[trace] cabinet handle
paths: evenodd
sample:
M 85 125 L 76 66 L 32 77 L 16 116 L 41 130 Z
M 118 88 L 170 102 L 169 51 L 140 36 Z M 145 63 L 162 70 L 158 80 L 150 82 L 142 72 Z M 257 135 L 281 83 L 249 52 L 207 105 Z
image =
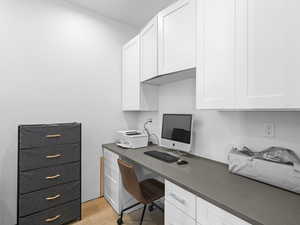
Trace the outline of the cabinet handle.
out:
M 49 200 L 54 200 L 61 197 L 61 196 L 62 195 L 58 194 L 52 197 L 47 197 L 46 200 L 51 201 Z
M 48 159 L 58 158 L 62 156 L 61 154 L 58 154 L 54 155 L 49 155 L 45 157 Z
M 174 193 L 170 193 L 170 196 L 180 203 L 184 205 L 185 205 L 185 200 L 179 197 L 175 194 Z
M 45 138 L 56 138 L 61 137 L 61 134 L 50 134 L 45 136 L 47 137 Z
M 45 222 L 52 222 L 60 218 L 61 216 L 62 215 L 57 215 L 51 218 L 45 219 Z
M 48 180 L 55 179 L 56 179 L 60 177 L 62 175 L 58 174 L 53 176 L 48 176 L 44 178 Z

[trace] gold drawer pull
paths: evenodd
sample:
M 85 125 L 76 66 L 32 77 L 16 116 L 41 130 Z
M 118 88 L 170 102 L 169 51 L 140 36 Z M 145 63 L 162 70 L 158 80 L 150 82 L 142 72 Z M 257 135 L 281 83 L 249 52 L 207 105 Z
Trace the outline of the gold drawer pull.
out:
M 58 194 L 52 197 L 47 197 L 46 200 L 51 201 L 49 200 L 54 200 L 60 198 L 61 196 L 62 195 Z
M 49 135 L 46 135 L 46 138 L 56 138 L 61 137 L 61 134 L 53 134 Z
M 61 154 L 58 154 L 54 155 L 49 155 L 45 157 L 48 159 L 58 158 L 62 156 Z
M 48 180 L 51 179 L 56 179 L 60 177 L 62 175 L 58 174 L 57 175 L 44 177 Z
M 50 218 L 46 219 L 45 222 L 52 222 L 60 218 L 61 216 L 62 215 L 57 215 L 57 216 Z

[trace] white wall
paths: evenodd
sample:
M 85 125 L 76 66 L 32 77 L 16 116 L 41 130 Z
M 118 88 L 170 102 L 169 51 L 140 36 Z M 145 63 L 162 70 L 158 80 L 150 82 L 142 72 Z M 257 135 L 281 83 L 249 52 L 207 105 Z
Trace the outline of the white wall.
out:
M 0 225 L 12 225 L 16 223 L 17 161 L 17 124 L 68 122 L 77 121 L 83 123 L 83 146 L 82 150 L 83 164 L 83 200 L 93 199 L 99 195 L 99 151 L 101 144 L 111 141 L 115 130 L 131 127 L 135 127 L 134 114 L 122 114 L 121 109 L 121 46 L 133 36 L 137 31 L 125 25 L 104 18 L 59 0 L 1 0 L 0 5 L 0 154 Z
M 159 112 L 155 112 L 141 113 L 139 117 L 139 128 L 142 128 L 143 123 L 149 118 L 153 118 L 153 123 L 151 130 L 160 136 L 162 113 L 192 113 L 195 119 L 192 152 L 195 154 L 226 163 L 227 161 L 227 155 L 233 145 L 241 146 L 246 145 L 258 151 L 273 145 L 291 148 L 300 155 L 300 112 L 223 112 L 212 110 L 195 110 L 195 80 L 194 78 L 163 85 L 159 87 Z M 264 123 L 275 123 L 275 137 L 271 138 L 264 137 Z

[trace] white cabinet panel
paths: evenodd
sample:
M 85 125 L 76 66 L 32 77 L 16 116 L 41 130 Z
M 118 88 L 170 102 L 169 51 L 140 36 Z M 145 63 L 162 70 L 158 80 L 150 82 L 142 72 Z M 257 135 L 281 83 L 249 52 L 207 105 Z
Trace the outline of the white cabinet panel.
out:
M 237 1 L 238 5 L 237 10 L 237 45 L 238 75 L 237 84 L 238 90 L 237 95 L 238 105 L 244 108 L 263 108 L 267 109 L 278 108 L 287 108 L 292 105 L 299 106 L 300 100 L 294 97 L 293 90 L 295 90 L 293 83 L 299 81 L 300 61 L 296 54 L 299 50 L 299 44 L 300 30 L 295 28 L 299 26 L 299 16 L 300 2 L 295 0 L 288 1 L 284 0 L 243 0 Z
M 122 71 L 123 75 L 122 80 L 122 86 L 123 110 L 139 110 L 140 102 L 140 47 L 139 36 L 137 36 L 134 38 L 123 47 L 123 66 Z
M 206 201 L 198 197 L 197 198 L 197 203 L 196 207 L 197 211 L 196 214 L 197 212 L 197 223 L 201 225 L 209 225 L 208 216 L 208 208 L 206 203 L 207 203 Z
M 159 73 L 160 75 L 188 69 L 195 67 L 196 37 L 196 0 L 180 0 L 167 8 L 161 11 L 158 15 L 158 45 Z
M 158 104 L 158 94 L 157 87 L 152 85 L 146 84 L 142 84 L 140 81 L 140 37 L 136 36 L 123 47 L 123 51 L 122 82 L 122 97 L 123 101 L 122 108 L 125 111 L 153 111 L 157 110 Z
M 158 75 L 158 53 L 157 55 L 158 48 L 157 44 L 158 38 L 158 30 L 157 17 L 155 17 L 155 18 L 151 20 L 141 32 L 140 34 L 141 56 L 141 81 L 146 81 L 144 80 L 150 79 Z
M 173 205 L 166 200 L 165 203 L 165 225 L 196 225 L 196 224 L 195 220 L 191 218 L 178 209 Z
M 223 109 L 226 108 L 235 108 L 235 0 L 199 0 L 197 3 L 197 55 L 197 108 L 201 109 L 210 108 L 208 109 L 217 108 Z
M 114 210 L 118 213 L 120 212 L 120 183 L 121 179 L 119 171 L 117 164 L 118 155 L 115 154 L 105 149 L 103 149 L 104 161 L 104 196 L 106 200 L 110 203 Z

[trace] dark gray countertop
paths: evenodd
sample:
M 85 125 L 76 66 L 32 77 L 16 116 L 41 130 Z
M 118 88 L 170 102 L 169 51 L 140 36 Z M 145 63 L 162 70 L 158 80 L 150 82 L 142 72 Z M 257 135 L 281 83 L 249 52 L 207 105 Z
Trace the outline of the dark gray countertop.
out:
M 138 149 L 123 149 L 114 144 L 104 144 L 103 147 L 121 156 L 129 159 L 157 173 L 166 179 L 174 183 L 236 216 L 241 218 L 254 225 L 300 225 L 300 195 L 265 184 L 243 177 L 232 174 L 228 172 L 227 165 L 203 158 L 195 156 L 182 157 L 189 162 L 189 165 L 179 166 L 175 163 L 171 164 L 166 163 L 148 156 L 144 154 L 145 151 L 154 150 L 159 150 L 164 151 L 164 149 L 156 145 Z

